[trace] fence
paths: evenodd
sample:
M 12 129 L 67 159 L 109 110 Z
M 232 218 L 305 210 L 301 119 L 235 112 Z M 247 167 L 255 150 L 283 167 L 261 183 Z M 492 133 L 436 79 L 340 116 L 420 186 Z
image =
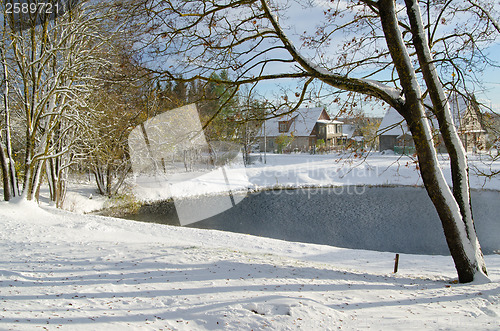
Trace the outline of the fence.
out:
M 415 153 L 415 147 L 411 146 L 394 146 L 394 150 L 395 154 L 408 155 L 416 154 Z

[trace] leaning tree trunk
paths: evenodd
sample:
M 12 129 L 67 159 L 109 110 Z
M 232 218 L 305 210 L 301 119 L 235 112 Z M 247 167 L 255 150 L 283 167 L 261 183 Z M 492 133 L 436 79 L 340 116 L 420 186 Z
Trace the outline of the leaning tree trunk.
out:
M 485 263 L 479 246 L 473 225 L 468 192 L 468 181 L 467 176 L 463 177 L 464 172 L 466 173 L 466 160 L 464 155 L 457 154 L 455 159 L 450 159 L 457 181 L 455 191 L 461 190 L 454 195 L 448 186 L 439 165 L 428 120 L 422 104 L 422 95 L 415 72 L 401 34 L 399 28 L 394 5 L 394 0 L 380 0 L 378 4 L 382 25 L 390 53 L 395 65 L 404 92 L 405 100 L 404 105 L 395 109 L 405 118 L 413 137 L 417 153 L 420 170 L 426 190 L 434 205 L 441 221 L 448 246 L 456 267 L 460 282 L 469 282 L 474 280 L 477 275 L 486 273 Z M 440 129 L 445 132 L 450 131 L 450 122 Z M 420 15 L 414 11 L 414 6 L 407 9 L 411 14 Z M 452 142 L 451 146 L 457 147 L 457 141 L 450 135 Z M 467 225 L 469 218 L 468 213 L 470 213 L 470 222 L 473 226 Z M 428 88 L 431 90 L 436 87 L 429 84 Z M 419 60 L 426 62 L 425 58 Z M 408 0 L 410 4 L 413 0 Z
M 454 124 L 448 101 L 437 73 L 432 55 L 421 18 L 420 9 L 416 0 L 405 0 L 409 19 L 413 37 L 413 41 L 422 71 L 423 76 L 429 91 L 429 95 L 433 104 L 434 112 L 439 124 L 440 132 L 448 152 L 450 160 L 453 188 L 453 194 L 459 206 L 461 215 L 466 228 L 468 238 L 476 253 L 480 255 L 478 267 L 486 274 L 486 269 L 476 234 L 473 218 L 470 197 L 470 191 L 467 160 L 466 152 L 462 144 Z
M 436 209 L 442 224 L 447 243 L 458 273 L 459 281 L 463 283 L 473 281 L 477 273 L 481 272 L 485 273 L 486 269 L 479 246 L 474 245 L 477 240 L 474 232 L 472 237 L 465 224 L 461 214 L 459 204 L 447 184 L 438 162 L 436 151 L 432 144 L 432 136 L 429 124 L 420 101 L 417 98 L 415 104 L 408 104 L 408 108 L 421 108 L 420 116 L 413 116 L 413 113 L 407 117 L 407 121 L 414 140 L 417 153 L 420 170 L 425 187 Z

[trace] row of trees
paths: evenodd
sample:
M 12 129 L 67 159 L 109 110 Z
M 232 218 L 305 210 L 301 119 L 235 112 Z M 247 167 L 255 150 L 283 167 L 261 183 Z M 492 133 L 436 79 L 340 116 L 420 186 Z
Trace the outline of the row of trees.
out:
M 64 195 L 67 170 L 74 158 L 78 157 L 79 151 L 73 148 L 80 140 L 82 131 L 91 120 L 92 114 L 88 112 L 87 96 L 100 83 L 92 78 L 106 66 L 105 60 L 97 55 L 113 36 L 112 30 L 107 29 L 110 14 L 104 14 L 99 7 L 89 2 L 85 2 L 68 13 L 52 20 L 47 19 L 43 20 L 38 15 L 34 15 L 19 28 L 18 18 L 13 14 L 8 14 L 5 10 L 6 2 L 2 2 L 3 19 L 0 46 L 3 78 L 2 141 L 0 145 L 0 152 L 4 177 L 4 197 L 7 201 L 10 197 L 19 195 L 27 199 L 33 199 L 38 193 L 42 176 L 46 175 L 50 187 L 51 199 L 59 203 Z M 18 161 L 18 166 L 14 165 L 14 160 Z
M 2 94 L 0 155 L 5 201 L 17 196 L 28 200 L 37 199 L 42 182 L 48 183 L 50 199 L 60 208 L 65 198 L 67 178 L 71 167 L 93 172 L 100 193 L 110 195 L 116 192 L 130 169 L 127 153 L 127 136 L 132 127 L 144 121 L 151 109 L 150 101 L 154 96 L 151 79 L 136 59 L 133 44 L 139 30 L 129 26 L 128 16 L 119 1 L 107 2 L 85 0 L 71 3 L 71 10 L 63 12 L 56 16 L 45 16 L 38 11 L 23 17 L 24 21 L 19 25 L 19 16 L 5 12 L 6 1 L 1 3 L 3 14 L 0 47 L 2 70 Z
M 64 201 L 69 168 L 91 171 L 94 175 L 99 193 L 107 195 L 115 195 L 131 170 L 127 139 L 132 128 L 162 112 L 190 103 L 197 103 L 208 140 L 223 140 L 242 143 L 248 140 L 249 125 L 255 132 L 256 125 L 246 123 L 248 116 L 242 104 L 246 100 L 245 108 L 257 113 L 259 104 L 246 98 L 234 88 L 227 89 L 216 81 L 230 79 L 226 70 L 212 72 L 212 82 L 159 79 L 141 64 L 141 51 L 137 44 L 144 31 L 142 22 L 134 22 L 128 1 L 112 1 L 104 3 L 88 0 L 78 2 L 71 10 L 56 17 L 42 17 L 35 15 L 19 25 L 19 18 L 13 14 L 3 16 L 0 46 L 0 58 L 2 66 L 2 94 L 0 156 L 5 201 L 17 196 L 30 200 L 37 198 L 42 182 L 47 181 L 50 191 L 50 199 L 59 207 Z M 6 2 L 1 3 L 4 13 Z

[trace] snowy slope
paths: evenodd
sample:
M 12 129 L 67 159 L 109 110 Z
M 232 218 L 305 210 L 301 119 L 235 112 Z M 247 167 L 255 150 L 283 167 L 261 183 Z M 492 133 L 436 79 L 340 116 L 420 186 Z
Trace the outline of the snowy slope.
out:
M 450 257 L 402 255 L 400 259 L 400 272 L 392 274 L 394 254 L 288 242 L 223 232 L 175 227 L 94 216 L 78 215 L 47 208 L 43 210 L 26 202 L 16 204 L 0 202 L 0 244 L 2 255 L 0 262 L 0 329 L 27 330 L 47 329 L 86 330 L 219 330 L 297 330 L 357 330 L 361 329 L 392 330 L 448 329 L 457 330 L 498 330 L 500 326 L 500 255 L 485 256 L 492 282 L 484 284 L 452 284 L 456 276 Z

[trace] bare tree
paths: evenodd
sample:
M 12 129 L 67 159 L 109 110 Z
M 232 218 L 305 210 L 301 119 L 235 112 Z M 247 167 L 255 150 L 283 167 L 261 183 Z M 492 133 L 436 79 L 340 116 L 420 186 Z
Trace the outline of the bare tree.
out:
M 87 132 L 88 137 L 83 143 L 84 148 L 87 152 L 86 163 L 94 175 L 99 193 L 103 195 L 112 196 L 118 192 L 131 168 L 130 160 L 128 156 L 127 141 L 128 135 L 133 128 L 147 119 L 149 111 L 156 112 L 149 107 L 154 99 L 158 99 L 157 93 L 151 93 L 151 87 L 148 83 L 146 72 L 132 61 L 132 55 L 123 49 L 120 40 L 113 47 L 114 53 L 108 56 L 112 64 L 99 76 L 102 80 L 98 88 L 93 90 L 88 101 L 89 106 L 93 109 L 92 116 Z
M 0 49 L 0 59 L 2 68 L 3 80 L 2 78 L 3 91 L 2 96 L 4 133 L 0 137 L 0 161 L 2 172 L 4 192 L 4 200 L 8 201 L 19 194 L 15 168 L 12 150 L 11 135 L 11 120 L 9 98 L 9 88 L 10 84 L 9 79 L 9 72 L 6 55 L 7 47 L 7 22 L 4 18 L 3 23 L 3 28 Z
M 497 39 L 498 34 L 493 1 L 466 1 L 408 0 L 397 3 L 393 0 L 329 1 L 311 1 L 305 6 L 304 2 L 263 0 L 147 1 L 135 2 L 136 9 L 147 14 L 142 19 L 148 19 L 150 30 L 144 49 L 155 54 L 155 62 L 149 66 L 161 78 L 170 79 L 213 81 L 237 89 L 245 84 L 255 91 L 259 83 L 270 80 L 296 80 L 299 88 L 285 91 L 280 103 L 272 105 L 276 113 L 294 111 L 305 101 L 313 97 L 312 89 L 315 85 L 326 91 L 346 91 L 351 96 L 360 94 L 381 100 L 397 110 L 405 119 L 414 139 L 421 173 L 425 187 L 440 217 L 450 251 L 455 263 L 460 282 L 470 282 L 487 272 L 474 227 L 470 201 L 467 158 L 453 123 L 445 91 L 477 81 L 474 73 L 491 63 L 481 47 Z M 431 111 L 438 121 L 440 133 L 450 154 L 453 189 L 448 186 L 439 165 L 426 109 L 423 104 L 423 97 L 427 93 L 432 101 Z M 320 7 L 325 15 L 314 31 L 298 35 L 286 25 L 286 11 L 299 6 Z M 209 75 L 215 70 L 226 70 L 231 73 L 231 80 L 215 79 Z M 451 80 L 452 73 L 459 77 Z M 294 46 L 298 40 L 302 46 Z M 166 61 L 158 61 L 163 55 Z
M 111 25 L 113 14 L 112 6 L 104 10 L 103 5 L 90 1 L 81 1 L 69 11 L 51 20 L 41 21 L 36 18 L 23 23 L 21 29 L 13 14 L 4 16 L 4 33 L 8 36 L 4 40 L 10 42 L 2 45 L 5 58 L 3 69 L 9 72 L 8 86 L 12 89 L 12 93 L 8 95 L 4 93 L 5 98 L 10 98 L 18 111 L 25 130 L 24 137 L 22 183 L 22 197 L 31 200 L 37 195 L 42 176 L 46 173 L 49 183 L 51 198 L 60 207 L 64 196 L 67 171 L 76 155 L 72 149 L 80 137 L 80 129 L 88 123 L 88 106 L 85 102 L 90 90 L 96 86 L 96 77 L 91 75 L 107 64 L 105 60 L 98 56 L 113 34 L 119 32 L 117 25 Z M 9 123 L 5 122 L 5 127 L 9 130 Z M 105 32 L 111 27 L 111 31 Z

